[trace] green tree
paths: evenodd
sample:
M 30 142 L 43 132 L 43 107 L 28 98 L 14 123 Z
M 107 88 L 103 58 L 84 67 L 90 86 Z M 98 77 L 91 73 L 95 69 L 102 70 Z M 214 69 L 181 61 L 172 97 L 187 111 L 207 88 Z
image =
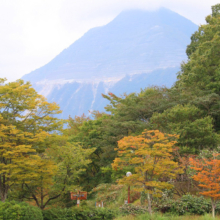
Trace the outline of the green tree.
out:
M 132 133 L 140 133 L 146 128 L 146 124 L 155 112 L 162 112 L 167 109 L 178 104 L 183 104 L 187 103 L 189 99 L 188 94 L 182 94 L 177 87 L 174 91 L 167 88 L 163 87 L 162 88 L 156 87 L 151 87 L 140 90 L 140 93 L 133 93 L 120 97 L 118 97 L 111 93 L 107 96 L 108 95 L 102 95 L 111 102 L 104 108 L 114 116 L 113 119 L 120 124 L 120 129 L 124 128 L 128 135 Z
M 182 105 L 177 105 L 172 108 L 166 110 L 162 113 L 156 113 L 151 117 L 150 121 L 154 129 L 159 129 L 164 132 L 168 132 L 179 135 L 178 144 L 181 150 L 181 153 L 185 153 L 198 154 L 200 150 L 208 147 L 215 148 L 218 146 L 219 140 L 219 135 L 214 131 L 213 126 L 213 120 L 210 116 L 206 116 L 205 112 L 194 106 L 189 104 L 184 106 Z
M 197 88 L 204 91 L 208 91 L 220 94 L 219 71 L 220 66 L 220 62 L 218 58 L 220 51 L 220 37 L 219 33 L 220 21 L 220 14 L 218 10 L 219 4 L 212 7 L 212 14 L 206 17 L 207 24 L 200 26 L 198 31 L 193 34 L 191 39 L 191 43 L 187 49 L 187 53 L 189 57 L 189 61 L 186 63 L 182 63 L 181 70 L 178 76 L 177 86 L 183 88 L 181 89 L 189 88 L 192 90 Z
M 84 187 L 85 190 L 89 191 L 91 190 L 100 183 L 111 182 L 111 173 L 103 173 L 101 169 L 103 167 L 109 166 L 115 157 L 114 147 L 116 146 L 117 141 L 113 137 L 112 140 L 107 132 L 109 125 L 110 116 L 104 113 L 98 113 L 98 112 L 94 114 L 95 120 L 87 119 L 86 120 L 84 116 L 80 117 L 76 117 L 75 119 L 69 118 L 69 129 L 67 129 L 67 134 L 70 135 L 69 138 L 70 142 L 76 142 L 80 144 L 85 149 L 95 149 L 89 158 L 91 162 L 90 166 L 87 167 L 85 172 L 80 175 L 80 185 Z
M 191 44 L 187 48 L 187 54 L 189 58 L 188 62 L 181 64 L 181 70 L 178 75 L 178 80 L 175 85 L 173 89 L 177 88 L 182 92 L 180 93 L 190 92 L 195 99 L 195 100 L 191 99 L 193 103 L 195 101 L 197 106 L 202 108 L 206 110 L 208 114 L 213 118 L 214 128 L 216 131 L 220 131 L 220 118 L 219 114 L 220 98 L 219 99 L 220 91 L 220 63 L 219 59 L 220 49 L 220 37 L 219 33 L 220 23 L 220 15 L 219 10 L 220 4 L 216 4 L 218 5 L 212 6 L 212 14 L 206 17 L 207 24 L 200 26 L 198 30 L 192 35 L 191 40 Z
M 76 191 L 81 189 L 79 182 L 79 176 L 92 161 L 88 159 L 90 155 L 96 149 L 83 149 L 79 144 L 66 142 L 65 145 L 60 146 L 55 144 L 49 149 L 47 149 L 46 154 L 42 155 L 40 161 L 34 165 L 35 169 L 35 175 L 31 179 L 31 181 L 23 181 L 23 192 L 22 198 L 30 200 L 34 200 L 39 208 L 43 209 L 53 201 L 61 197 L 66 193 L 68 193 L 71 191 Z M 66 137 L 59 137 L 62 139 L 66 139 Z

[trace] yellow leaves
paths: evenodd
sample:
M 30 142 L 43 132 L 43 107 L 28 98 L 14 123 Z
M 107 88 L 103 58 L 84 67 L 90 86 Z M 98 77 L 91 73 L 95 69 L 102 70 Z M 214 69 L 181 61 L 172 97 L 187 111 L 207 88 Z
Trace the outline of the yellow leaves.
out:
M 21 183 L 25 183 L 33 187 L 48 187 L 53 184 L 53 177 L 58 171 L 58 166 L 44 153 L 48 146 L 51 146 L 55 138 L 54 131 L 62 131 L 63 121 L 53 116 L 60 113 L 59 106 L 54 103 L 48 103 L 46 99 L 34 90 L 29 82 L 26 83 L 22 80 L 16 80 L 18 81 L 1 84 L 0 89 L 0 106 L 1 110 L 0 119 L 0 161 L 1 187 L 9 189 L 11 185 L 18 185 Z M 4 79 L 0 79 L 0 83 L 6 82 Z
M 9 147 L 11 146 L 7 145 L 7 149 L 4 151 L 1 150 L 0 156 L 1 158 L 0 168 L 0 173 L 5 175 L 6 178 L 7 176 L 7 184 L 11 184 L 11 183 L 19 181 L 23 181 L 29 177 L 33 178 L 35 174 L 36 170 L 36 161 L 39 160 L 39 156 L 35 155 L 31 155 L 36 152 L 35 150 L 30 147 L 32 146 L 26 145 L 21 145 Z
M 42 186 L 43 183 L 44 187 L 49 187 L 53 182 L 51 181 L 53 181 L 52 177 L 55 176 L 56 173 L 58 169 L 57 165 L 47 157 L 47 155 L 43 154 L 45 155 L 41 155 L 41 157 L 36 160 L 32 164 L 34 170 L 35 176 L 35 178 L 31 177 L 32 181 L 34 180 L 34 185 L 38 186 Z M 41 181 L 41 183 L 38 182 Z
M 0 114 L 0 174 L 4 175 L 5 180 L 5 184 L 10 185 L 14 183 L 20 183 L 25 181 L 28 182 L 35 180 L 36 181 L 39 177 L 38 170 L 41 174 L 44 173 L 50 180 L 53 176 L 49 174 L 55 169 L 49 160 L 47 160 L 47 164 L 44 162 L 43 166 L 41 157 L 37 156 L 37 151 L 33 148 L 33 144 L 37 142 L 39 143 L 44 141 L 47 136 L 50 135 L 46 132 L 39 129 L 35 134 L 26 131 L 24 132 L 18 129 L 13 125 L 6 125 L 2 124 L 3 118 Z M 41 169 L 38 168 L 41 167 Z
M 160 182 L 164 178 L 175 178 L 177 174 L 182 173 L 182 169 L 179 167 L 178 163 L 172 160 L 173 156 L 172 155 L 176 141 L 177 135 L 165 134 L 157 130 L 153 130 L 149 131 L 145 130 L 141 135 L 135 137 L 131 136 L 125 137 L 118 142 L 118 148 L 116 149 L 118 152 L 118 158 L 115 159 L 112 165 L 113 169 L 121 168 L 129 166 L 134 168 L 135 173 L 130 177 L 125 177 L 119 181 L 122 184 L 130 184 L 135 185 L 139 187 L 144 185 L 146 189 L 151 192 L 157 189 L 157 193 L 159 190 L 172 188 L 172 185 L 166 182 Z
M 133 158 L 130 160 L 130 164 L 137 164 L 145 162 L 144 161 L 144 159 L 143 158 L 139 158 L 135 157 L 137 158 Z

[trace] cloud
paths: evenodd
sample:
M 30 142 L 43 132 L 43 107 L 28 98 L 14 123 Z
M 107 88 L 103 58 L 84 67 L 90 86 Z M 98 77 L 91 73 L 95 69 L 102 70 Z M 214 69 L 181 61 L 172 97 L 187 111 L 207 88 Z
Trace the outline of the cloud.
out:
M 116 17 L 121 11 L 135 8 L 149 10 L 153 10 L 161 6 L 166 7 L 186 17 L 196 23 L 201 24 L 205 22 L 205 16 L 211 13 L 211 5 L 217 4 L 219 0 L 155 0 L 157 1 L 149 0 L 79 0 L 12 0 L 10 1 L 0 1 L 0 26 L 1 30 L 0 41 L 0 77 L 5 77 L 14 80 L 31 71 L 44 65 L 52 59 L 64 49 L 70 45 L 92 27 L 104 25 Z

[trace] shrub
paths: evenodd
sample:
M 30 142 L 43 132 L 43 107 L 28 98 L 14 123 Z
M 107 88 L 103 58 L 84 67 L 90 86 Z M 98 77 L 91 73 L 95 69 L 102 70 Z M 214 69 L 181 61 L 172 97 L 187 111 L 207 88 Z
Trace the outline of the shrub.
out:
M 41 210 L 38 208 L 30 205 L 24 202 L 19 203 L 19 202 L 12 201 L 10 202 L 0 202 L 0 220 L 39 220 L 43 220 L 43 218 Z
M 76 219 L 74 214 L 71 209 L 65 208 L 52 208 L 54 209 L 44 210 L 43 209 L 43 214 L 44 220 L 56 220 L 54 219 L 60 220 L 58 219 L 67 220 L 74 220 Z
M 199 215 L 203 215 L 206 213 L 210 213 L 211 211 L 211 201 L 207 199 L 206 199 L 202 196 L 196 197 L 198 196 L 194 196 L 187 194 L 189 195 L 183 195 L 181 199 L 177 200 L 168 199 L 162 201 L 156 206 L 157 210 L 163 212 L 163 213 L 168 212 L 179 215 L 183 215 L 187 213 L 192 214 Z M 220 211 L 220 207 L 218 206 L 217 205 L 216 212 L 218 212 Z
M 142 214 L 147 212 L 147 211 L 146 207 L 140 206 L 135 206 L 131 204 L 126 204 L 121 207 L 120 208 L 120 214 L 124 215 L 128 215 L 132 214 L 133 215 L 137 215 Z
M 66 208 L 63 209 L 59 208 L 54 208 L 52 209 L 43 211 L 44 220 L 102 220 L 100 219 L 106 220 L 112 220 L 116 216 L 116 212 L 112 210 L 104 208 L 91 208 L 87 209 L 75 208 L 70 209 Z
M 211 208 L 211 206 L 210 201 L 201 196 L 199 197 L 193 196 L 188 194 L 183 196 L 182 197 L 179 204 L 180 209 L 178 211 L 179 214 L 184 214 L 184 212 L 189 212 L 187 213 L 194 214 L 203 215 L 206 213 L 210 212 Z M 175 206 L 174 207 L 175 209 Z

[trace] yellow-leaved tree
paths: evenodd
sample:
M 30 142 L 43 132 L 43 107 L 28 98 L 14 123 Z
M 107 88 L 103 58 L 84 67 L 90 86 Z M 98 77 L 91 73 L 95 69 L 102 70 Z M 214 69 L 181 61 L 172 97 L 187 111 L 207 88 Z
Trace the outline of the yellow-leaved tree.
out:
M 4 201 L 7 197 L 8 192 L 12 186 L 20 184 L 24 182 L 28 183 L 37 175 L 36 170 L 38 166 L 42 163 L 42 158 L 38 155 L 44 151 L 50 144 L 48 137 L 52 135 L 49 132 L 56 130 L 60 130 L 63 124 L 61 120 L 60 120 L 53 116 L 60 113 L 59 107 L 54 103 L 48 103 L 44 97 L 40 95 L 32 88 L 30 83 L 26 83 L 22 80 L 18 80 L 14 82 L 5 83 L 6 79 L 0 79 L 0 192 L 1 200 Z M 48 166 L 47 162 L 44 167 Z
M 157 130 L 153 130 L 149 131 L 145 130 L 141 135 L 137 136 L 131 136 L 125 137 L 118 142 L 118 148 L 115 149 L 118 151 L 118 157 L 114 161 L 112 165 L 113 169 L 118 170 L 116 169 L 130 168 L 133 173 L 131 176 L 120 179 L 119 182 L 121 184 L 125 184 L 135 186 L 137 190 L 147 192 L 148 204 L 148 209 L 150 214 L 152 214 L 151 204 L 152 196 L 160 196 L 162 191 L 165 189 L 170 189 L 174 186 L 170 183 L 168 181 L 176 178 L 176 175 L 182 173 L 182 170 L 179 166 L 177 162 L 173 161 L 173 155 L 174 147 L 176 143 L 177 135 L 166 134 L 162 133 Z
M 21 182 L 25 179 L 29 179 L 27 178 L 32 176 L 34 173 L 33 171 L 28 173 L 24 172 L 27 167 L 31 167 L 32 164 L 36 162 L 39 158 L 35 153 L 36 151 L 29 145 L 24 144 L 24 139 L 28 138 L 30 142 L 30 140 L 32 135 L 27 132 L 23 133 L 11 125 L 7 126 L 3 124 L 0 124 L 0 179 L 0 189 L 1 201 L 5 201 L 7 197 L 7 193 L 11 186 L 19 182 Z M 2 117 L 0 115 L 0 122 L 2 121 Z

